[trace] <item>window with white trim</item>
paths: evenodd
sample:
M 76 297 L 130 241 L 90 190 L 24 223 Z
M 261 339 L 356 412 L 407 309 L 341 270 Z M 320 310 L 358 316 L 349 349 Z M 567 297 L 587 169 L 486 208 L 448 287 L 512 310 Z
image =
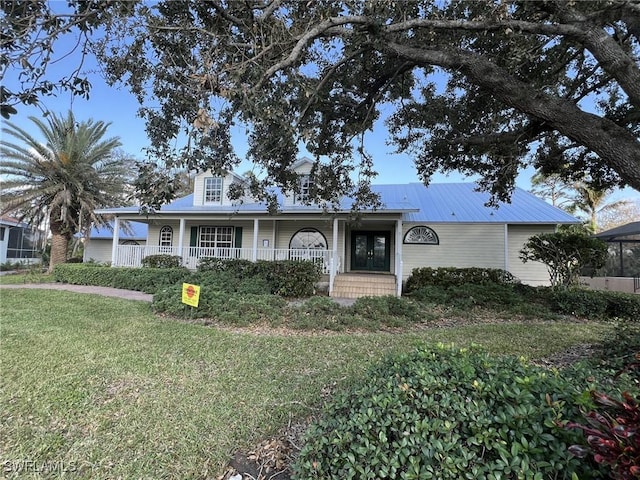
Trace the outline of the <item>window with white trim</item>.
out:
M 223 185 L 223 179 L 220 177 L 208 177 L 204 179 L 204 204 L 213 203 L 222 203 Z
M 295 203 L 304 203 L 308 201 L 310 194 L 310 192 L 313 186 L 313 182 L 310 175 L 303 175 L 300 177 L 299 188 L 299 192 L 295 196 Z
M 233 247 L 233 227 L 201 226 L 199 233 L 199 246 L 207 248 L 229 248 Z
M 172 247 L 173 230 L 171 226 L 164 226 L 160 229 L 159 238 L 159 247 Z
M 312 228 L 303 228 L 294 234 L 291 239 L 289 247 L 291 249 L 302 249 L 327 250 L 327 241 L 324 235 L 316 229 Z
M 416 226 L 407 231 L 404 238 L 404 244 L 424 244 L 439 245 L 439 239 L 435 231 L 429 227 L 423 226 Z

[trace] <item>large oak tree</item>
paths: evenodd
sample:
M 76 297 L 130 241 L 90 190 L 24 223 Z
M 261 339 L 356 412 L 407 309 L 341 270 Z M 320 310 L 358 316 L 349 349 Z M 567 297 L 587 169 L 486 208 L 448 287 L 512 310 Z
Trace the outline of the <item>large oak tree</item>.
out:
M 640 191 L 640 3 L 620 0 L 586 1 L 362 1 L 211 0 L 207 1 L 162 1 L 149 5 L 140 3 L 98 12 L 106 35 L 91 45 L 99 53 L 111 82 L 125 82 L 140 99 L 154 153 L 168 167 L 177 164 L 196 169 L 233 167 L 238 161 L 231 145 L 230 128 L 236 123 L 247 126 L 250 159 L 263 168 L 266 175 L 255 179 L 256 192 L 273 183 L 296 189 L 296 179 L 287 172 L 302 145 L 326 165 L 316 167 L 317 195 L 329 200 L 352 193 L 364 203 L 373 201 L 366 186 L 374 174 L 363 136 L 383 114 L 386 118 L 391 140 L 400 151 L 414 156 L 418 173 L 426 183 L 434 172 L 458 170 L 482 175 L 481 184 L 499 199 L 507 199 L 519 170 L 530 164 L 544 172 L 592 179 L 594 189 L 626 184 Z M 150 165 L 141 179 L 145 201 L 151 204 L 167 199 L 171 180 Z M 174 148 L 182 132 L 183 148 Z

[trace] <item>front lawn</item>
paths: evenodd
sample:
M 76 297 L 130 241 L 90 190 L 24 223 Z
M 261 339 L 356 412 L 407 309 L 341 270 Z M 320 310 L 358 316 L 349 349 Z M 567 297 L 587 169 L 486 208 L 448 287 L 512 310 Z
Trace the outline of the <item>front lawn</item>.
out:
M 597 342 L 610 326 L 592 322 L 535 322 L 439 327 L 405 333 L 328 334 L 263 331 L 231 331 L 155 317 L 147 304 L 51 290 L 3 290 L 1 337 L 2 390 L 0 394 L 0 450 L 7 476 L 13 476 L 6 466 L 24 469 L 15 477 L 28 478 L 35 469 L 66 467 L 65 478 L 217 478 L 235 451 L 251 447 L 290 422 L 316 413 L 327 385 L 346 385 L 387 351 L 409 351 L 422 342 L 480 343 L 491 353 L 543 357 L 581 343 Z

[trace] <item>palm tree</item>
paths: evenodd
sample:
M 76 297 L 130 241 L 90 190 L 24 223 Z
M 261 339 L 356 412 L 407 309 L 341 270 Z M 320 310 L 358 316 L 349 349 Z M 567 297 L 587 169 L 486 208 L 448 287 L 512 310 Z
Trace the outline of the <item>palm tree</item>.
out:
M 628 206 L 630 202 L 628 200 L 608 201 L 610 196 L 613 192 L 611 190 L 594 188 L 585 182 L 577 182 L 574 186 L 576 193 L 575 201 L 571 207 L 574 212 L 583 212 L 587 218 L 586 225 L 591 232 L 595 233 L 599 231 L 599 224 L 598 219 L 600 215 L 612 212 Z
M 75 234 L 89 228 L 92 222 L 103 225 L 106 221 L 94 212 L 97 208 L 124 204 L 123 190 L 125 166 L 118 158 L 112 156 L 113 151 L 121 145 L 118 137 L 103 139 L 110 124 L 91 120 L 78 123 L 70 111 L 66 117 L 52 115 L 47 121 L 34 117 L 29 117 L 44 138 L 43 143 L 26 130 L 8 122 L 0 145 L 0 170 L 3 186 L 0 196 L 2 212 L 19 212 L 22 219 L 34 225 L 48 224 L 51 234 L 50 272 L 56 264 L 66 261 L 69 242 Z

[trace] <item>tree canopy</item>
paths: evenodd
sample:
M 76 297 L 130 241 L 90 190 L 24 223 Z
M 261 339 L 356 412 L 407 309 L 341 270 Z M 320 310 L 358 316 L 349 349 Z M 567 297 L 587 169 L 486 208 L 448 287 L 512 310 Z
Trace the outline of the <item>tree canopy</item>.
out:
M 559 0 L 533 1 L 399 1 L 261 0 L 237 1 L 205 1 L 159 1 L 152 4 L 111 2 L 88 23 L 101 26 L 102 37 L 90 37 L 90 50 L 98 54 L 111 82 L 124 82 L 139 99 L 152 148 L 149 152 L 166 166 L 216 170 L 231 168 L 239 162 L 231 144 L 231 128 L 236 124 L 247 127 L 248 158 L 264 170 L 264 177 L 254 177 L 253 190 L 267 194 L 266 186 L 273 184 L 296 190 L 297 180 L 288 170 L 302 146 L 319 161 L 313 173 L 315 195 L 330 200 L 351 193 L 364 204 L 374 201 L 367 184 L 375 174 L 364 136 L 379 119 L 386 118 L 390 143 L 414 157 L 419 176 L 427 183 L 435 171 L 480 174 L 482 187 L 492 192 L 494 200 L 508 198 L 520 169 L 532 165 L 547 174 L 557 173 L 591 179 L 594 189 L 628 185 L 640 191 L 640 4 L 622 0 L 583 1 Z M 141 181 L 162 187 L 146 189 L 143 201 L 153 205 L 171 194 L 171 180 L 151 162 Z M 76 11 L 98 10 L 98 2 L 76 2 Z M 176 149 L 176 138 L 186 139 Z

